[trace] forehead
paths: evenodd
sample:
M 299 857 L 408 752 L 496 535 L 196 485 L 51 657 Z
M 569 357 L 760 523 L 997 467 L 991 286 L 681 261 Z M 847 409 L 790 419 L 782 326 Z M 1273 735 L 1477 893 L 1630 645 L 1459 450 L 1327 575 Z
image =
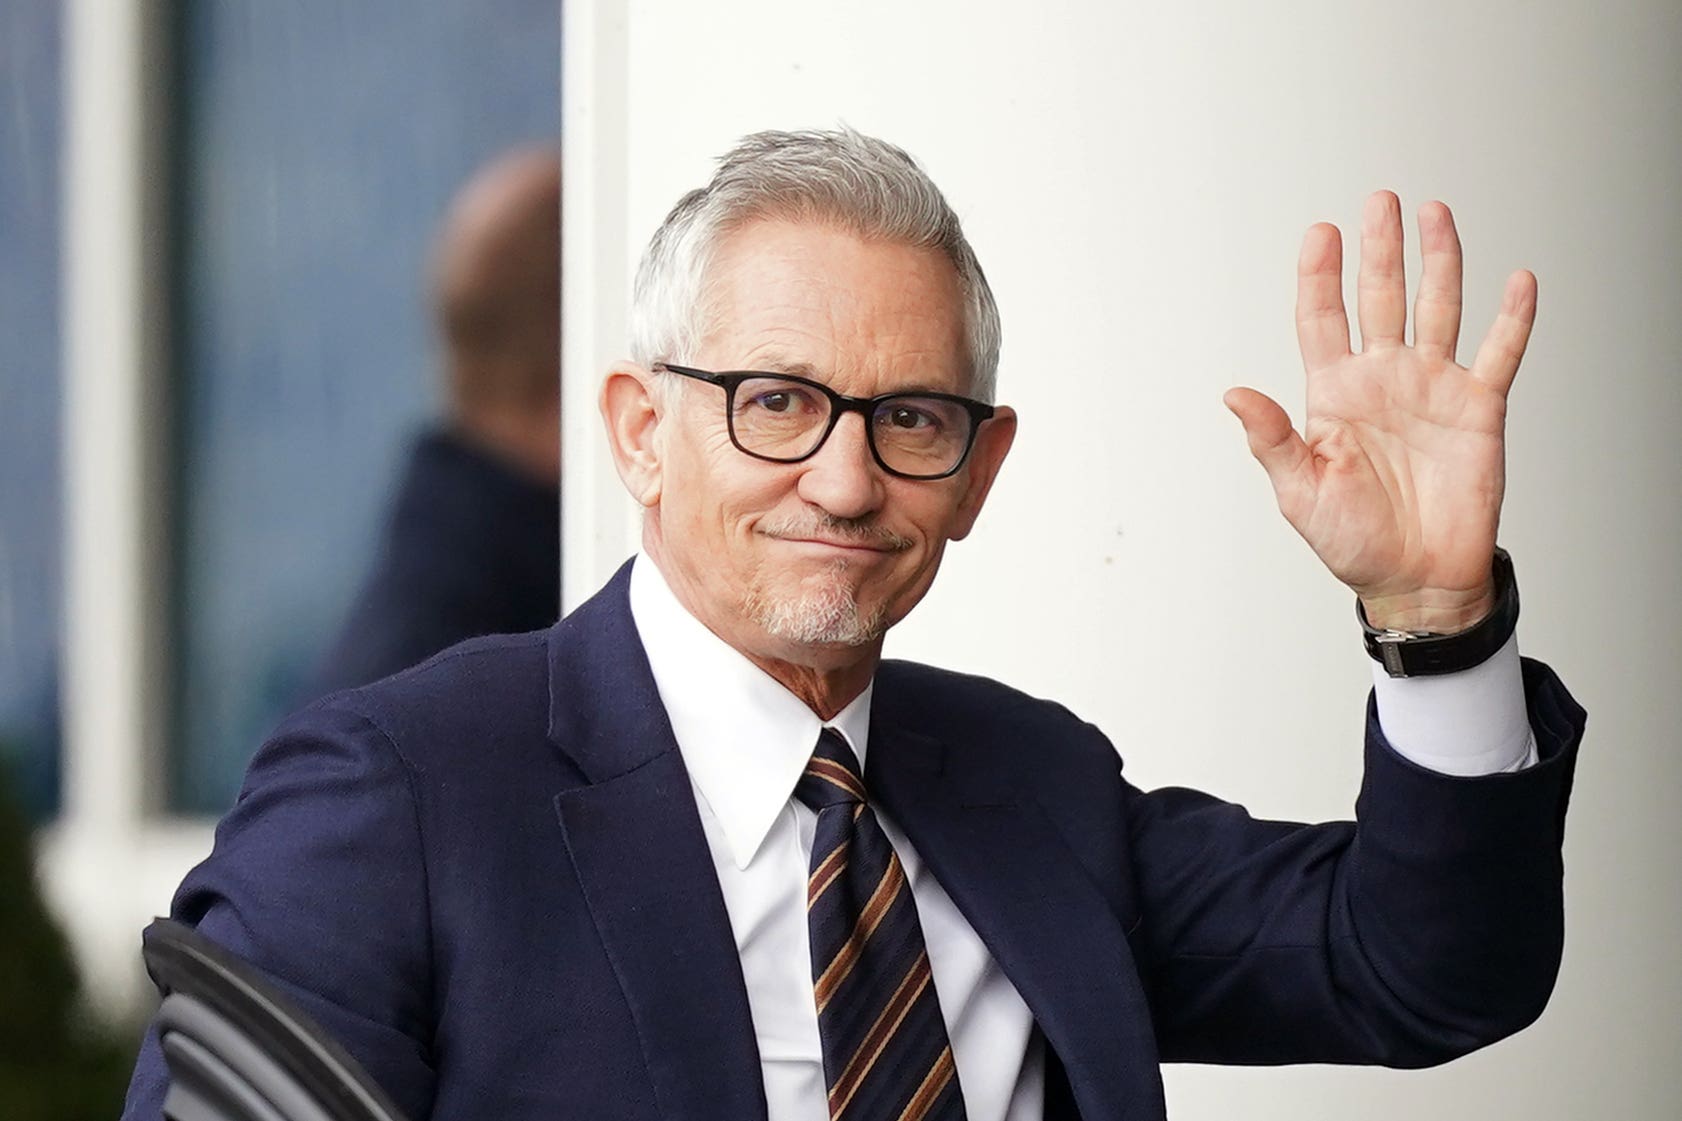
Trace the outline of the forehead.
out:
M 709 327 L 701 343 L 700 363 L 715 368 L 789 369 L 798 367 L 844 391 L 859 393 L 914 387 L 960 391 L 968 381 L 961 287 L 955 269 L 940 252 L 877 239 L 866 239 L 836 226 L 762 219 L 731 232 L 721 241 L 708 275 L 705 317 Z

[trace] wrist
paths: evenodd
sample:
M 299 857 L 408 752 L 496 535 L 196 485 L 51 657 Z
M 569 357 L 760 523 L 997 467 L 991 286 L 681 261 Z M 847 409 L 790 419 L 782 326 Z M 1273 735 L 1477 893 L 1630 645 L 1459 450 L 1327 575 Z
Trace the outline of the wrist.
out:
M 1511 562 L 1505 551 L 1498 548 L 1493 553 L 1490 577 L 1494 603 L 1485 609 L 1477 596 L 1453 597 L 1447 601 L 1435 596 L 1399 603 L 1375 598 L 1381 608 L 1390 611 L 1382 625 L 1368 615 L 1367 601 L 1357 599 L 1357 616 L 1363 627 L 1366 650 L 1394 678 L 1453 673 L 1475 666 L 1492 656 L 1511 636 L 1519 614 L 1519 600 Z M 1399 624 L 1401 620 L 1414 620 L 1413 625 Z
M 1490 575 L 1481 587 L 1469 590 L 1421 589 L 1412 592 L 1385 596 L 1361 596 L 1360 601 L 1366 620 L 1375 629 L 1446 635 L 1452 635 L 1469 630 L 1488 617 L 1495 609 L 1497 598 L 1494 577 Z

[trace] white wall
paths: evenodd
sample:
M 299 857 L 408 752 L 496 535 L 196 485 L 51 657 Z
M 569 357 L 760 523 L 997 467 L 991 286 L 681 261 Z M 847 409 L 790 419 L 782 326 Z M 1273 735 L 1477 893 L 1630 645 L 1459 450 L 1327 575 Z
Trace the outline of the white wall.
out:
M 1568 832 L 1568 955 L 1550 1012 L 1522 1036 L 1436 1072 L 1169 1070 L 1170 1109 L 1177 1118 L 1672 1118 L 1682 1095 L 1682 751 L 1682 597 L 1682 300 L 1682 11 L 1673 0 L 1623 0 L 1601 5 L 1321 2 L 1282 6 L 1219 0 L 1173 7 L 1083 0 L 799 3 L 574 0 L 566 10 L 566 601 L 578 603 L 633 546 L 634 517 L 607 465 L 592 399 L 605 362 L 623 354 L 624 301 L 634 257 L 667 208 L 738 134 L 762 128 L 848 124 L 899 141 L 922 159 L 957 207 L 995 287 L 1006 323 L 1000 398 L 1021 410 L 1021 435 L 977 534 L 953 550 L 933 595 L 891 638 L 888 653 L 985 673 L 1065 702 L 1113 735 L 1137 783 L 1205 786 L 1271 816 L 1347 816 L 1356 786 L 1365 664 L 1345 594 L 1284 524 L 1219 395 L 1246 381 L 1301 409 L 1291 313 L 1297 239 L 1318 218 L 1352 229 L 1369 190 L 1394 187 L 1407 209 L 1436 196 L 1454 206 L 1467 250 L 1467 352 L 1491 316 L 1506 272 L 1522 264 L 1540 275 L 1540 323 L 1512 399 L 1504 543 L 1514 552 L 1525 604 L 1521 645 L 1555 664 L 1592 714 Z

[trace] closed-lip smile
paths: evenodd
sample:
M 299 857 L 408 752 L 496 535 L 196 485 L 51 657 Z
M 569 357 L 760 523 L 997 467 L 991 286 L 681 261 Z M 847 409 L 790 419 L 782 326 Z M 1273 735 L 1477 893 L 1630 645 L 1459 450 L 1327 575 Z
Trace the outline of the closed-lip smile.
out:
M 851 551 L 861 551 L 882 554 L 886 554 L 895 551 L 883 543 L 857 539 L 833 539 L 820 537 L 772 535 L 773 539 L 793 543 L 820 546 Z

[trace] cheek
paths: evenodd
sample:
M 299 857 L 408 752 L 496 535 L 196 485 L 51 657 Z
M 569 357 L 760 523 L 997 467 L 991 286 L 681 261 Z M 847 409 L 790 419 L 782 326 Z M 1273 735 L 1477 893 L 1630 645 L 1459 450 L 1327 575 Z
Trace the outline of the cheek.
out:
M 909 595 L 919 598 L 934 578 L 950 535 L 958 521 L 956 509 L 959 495 L 955 488 L 910 483 L 904 492 L 889 494 L 888 509 L 899 511 L 899 517 L 887 520 L 889 528 L 913 540 L 913 546 L 897 557 L 887 579 L 893 586 L 888 593 L 896 599 Z
M 693 540 L 708 542 L 702 554 L 718 552 L 720 541 L 725 552 L 753 545 L 753 528 L 760 517 L 776 511 L 791 487 L 784 471 L 741 454 L 731 443 L 723 429 L 699 433 L 669 457 L 663 517 L 668 527 Z
M 949 480 L 919 483 L 907 481 L 899 492 L 890 495 L 890 500 L 901 513 L 896 529 L 917 541 L 916 553 L 921 553 L 921 561 L 937 560 L 940 552 L 958 525 L 959 519 L 958 507 L 963 492 Z
M 729 436 L 727 427 L 722 423 L 708 425 L 697 435 L 696 444 L 700 455 L 711 463 L 728 465 L 732 457 L 740 457 L 742 453 L 735 448 Z

